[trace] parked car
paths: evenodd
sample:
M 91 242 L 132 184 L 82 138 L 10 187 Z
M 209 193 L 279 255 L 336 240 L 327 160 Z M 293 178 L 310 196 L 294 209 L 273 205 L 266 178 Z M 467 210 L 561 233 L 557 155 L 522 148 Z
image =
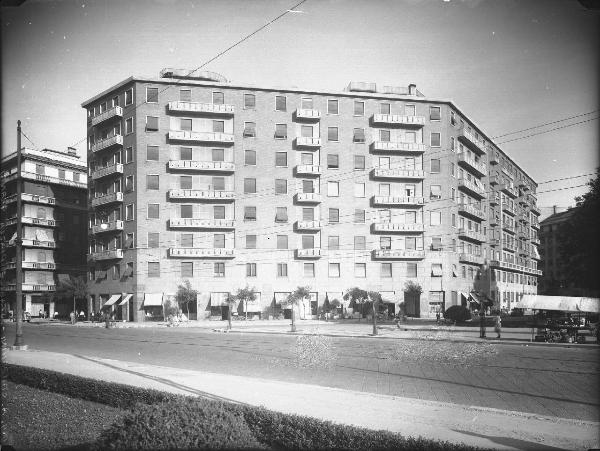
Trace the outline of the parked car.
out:
M 30 322 L 31 320 L 31 314 L 28 312 L 24 311 L 23 314 L 23 321 Z

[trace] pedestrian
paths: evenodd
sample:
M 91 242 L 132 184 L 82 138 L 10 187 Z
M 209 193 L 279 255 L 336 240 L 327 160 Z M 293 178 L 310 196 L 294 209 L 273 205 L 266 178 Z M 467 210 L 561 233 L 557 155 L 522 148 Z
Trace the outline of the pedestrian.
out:
M 85 313 L 82 309 L 82 311 L 80 311 L 79 318 L 81 321 L 85 320 Z
M 76 315 L 75 315 L 74 311 L 71 311 L 70 316 L 72 326 L 73 325 L 75 324 Z
M 439 324 L 440 322 L 440 314 L 439 309 L 436 313 L 436 324 Z
M 43 317 L 43 312 L 41 308 L 39 311 L 39 318 L 43 318 L 44 316 Z
M 500 339 L 501 337 L 501 319 L 500 314 L 497 314 L 495 322 L 495 331 L 497 334 L 497 338 Z

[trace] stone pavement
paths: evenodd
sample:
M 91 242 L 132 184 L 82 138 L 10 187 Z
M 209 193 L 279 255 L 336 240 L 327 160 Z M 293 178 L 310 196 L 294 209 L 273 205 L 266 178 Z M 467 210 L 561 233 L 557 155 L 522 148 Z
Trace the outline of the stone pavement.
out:
M 53 370 L 101 380 L 157 389 L 169 392 L 260 405 L 278 411 L 303 415 L 374 429 L 384 429 L 410 436 L 418 436 L 495 449 L 588 449 L 600 446 L 599 423 L 543 416 L 512 411 L 460 405 L 368 393 L 311 385 L 205 372 L 92 357 L 37 351 L 4 351 L 4 362 Z

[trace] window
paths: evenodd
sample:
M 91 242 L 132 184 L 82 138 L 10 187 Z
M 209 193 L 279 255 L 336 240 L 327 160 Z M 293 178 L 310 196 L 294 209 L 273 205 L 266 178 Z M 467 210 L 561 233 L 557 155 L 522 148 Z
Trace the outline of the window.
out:
M 180 119 L 180 130 L 187 131 L 191 131 L 192 129 L 192 119 L 187 119 L 184 118 Z
M 212 161 L 215 162 L 223 162 L 224 160 L 224 149 L 220 149 L 216 148 L 218 149 L 212 149 Z
M 391 248 L 391 237 L 380 237 L 380 249 L 385 250 L 390 250 Z
M 313 249 L 315 246 L 315 239 L 313 235 L 303 235 L 302 238 L 302 249 Z
M 430 172 L 433 173 L 440 173 L 440 159 L 432 159 L 430 162 Z
M 430 138 L 430 143 L 431 147 L 440 147 L 441 145 L 441 138 L 440 133 L 436 133 L 432 132 Z
M 213 209 L 213 218 L 216 219 L 225 219 L 225 207 L 223 206 L 214 206 Z
M 455 150 L 455 139 L 456 138 L 452 137 L 450 139 L 450 150 L 454 152 Z
M 417 276 L 417 263 L 413 263 L 409 262 L 406 267 L 406 277 L 411 278 L 416 278 Z
M 304 277 L 314 277 L 315 274 L 314 263 L 304 263 L 303 267 Z
M 45 173 L 45 166 L 41 164 L 36 164 L 36 174 L 40 175 L 44 175 Z
M 310 138 L 314 137 L 313 132 L 313 127 L 309 125 L 302 125 L 301 128 L 301 137 Z
M 381 263 L 380 273 L 382 278 L 391 278 L 392 276 L 392 264 L 390 263 Z
M 339 182 L 333 182 L 331 181 L 327 183 L 327 196 L 332 197 L 338 197 L 339 195 Z
M 246 235 L 246 249 L 256 249 L 257 241 L 257 236 L 255 235 Z
M 275 222 L 286 222 L 288 221 L 287 208 L 288 207 L 276 207 L 276 211 Z
M 149 190 L 159 190 L 159 175 L 146 175 L 146 189 Z
M 112 276 L 113 280 L 117 280 L 120 279 L 120 265 L 118 264 L 116 264 L 112 266 Z
M 147 146 L 147 153 L 146 160 L 149 161 L 159 161 L 159 147 L 157 146 L 149 146 L 151 145 Z
M 244 208 L 244 220 L 253 221 L 257 220 L 256 219 L 256 207 L 254 206 L 247 206 L 245 207 Z
M 390 142 L 391 137 L 391 133 L 390 130 L 380 130 L 379 133 L 379 140 L 383 142 Z
M 312 180 L 302 180 L 302 192 L 305 193 L 314 193 L 314 184 Z
M 388 196 L 390 195 L 391 185 L 387 183 L 380 183 L 379 186 L 379 195 L 382 196 Z
M 405 115 L 410 116 L 415 116 L 416 114 L 416 106 L 414 105 L 406 105 L 405 108 Z
M 193 262 L 181 262 L 181 277 L 184 278 L 192 278 L 193 276 Z
M 223 133 L 224 131 L 224 121 L 218 120 L 214 120 L 212 121 L 213 127 L 213 132 L 216 133 Z
M 129 105 L 133 103 L 133 89 L 128 89 L 130 90 L 125 91 L 125 105 Z
M 354 266 L 354 276 L 360 278 L 365 278 L 366 276 L 366 263 L 355 263 Z
M 365 108 L 365 103 L 362 101 L 354 101 L 354 115 L 357 116 L 364 116 Z
M 256 96 L 253 94 L 244 94 L 244 108 L 247 109 L 254 109 L 256 106 Z
M 158 131 L 159 129 L 159 118 L 154 116 L 146 116 L 146 131 Z
M 455 113 L 454 111 L 451 111 L 451 115 L 450 120 L 451 125 L 455 125 L 456 124 L 456 120 Z
M 213 247 L 222 249 L 225 248 L 225 234 L 214 234 L 213 237 Z
M 193 218 L 193 205 L 189 204 L 183 204 L 185 205 L 180 205 L 180 218 Z
M 58 170 L 58 175 L 60 179 L 65 179 L 65 174 L 66 176 L 65 170 L 61 169 Z
M 442 250 L 442 238 L 440 237 L 432 237 L 431 251 L 432 250 L 433 250 L 437 251 Z
M 416 248 L 416 237 L 406 237 L 405 240 L 405 249 L 410 250 L 415 250 Z
M 339 250 L 339 236 L 329 236 L 328 239 L 328 249 L 333 250 Z
M 441 185 L 431 185 L 430 188 L 430 199 L 441 199 L 442 195 L 442 192 Z
M 180 160 L 185 160 L 187 161 L 192 160 L 193 155 L 191 147 L 180 147 L 179 151 L 180 155 Z
M 435 121 L 439 121 L 441 118 L 441 108 L 436 106 L 430 106 L 430 120 Z
M 287 267 L 287 263 L 278 263 L 277 266 L 277 277 L 287 277 L 288 275 Z
M 180 89 L 180 101 L 185 102 L 191 102 L 191 89 Z
M 287 139 L 287 124 L 275 124 L 275 133 L 274 137 L 277 139 Z
M 287 180 L 285 179 L 275 179 L 275 194 L 287 194 Z
M 126 135 L 129 134 L 133 133 L 133 118 L 127 118 L 125 122 L 125 131 Z
M 277 249 L 288 249 L 288 236 L 286 235 L 277 235 L 276 243 Z
M 328 99 L 327 104 L 327 110 L 328 114 L 332 114 L 335 115 L 339 114 L 339 104 L 338 100 L 332 99 Z
M 215 176 L 213 177 L 212 178 L 212 187 L 214 191 L 224 191 L 225 189 L 225 177 Z
M 213 92 L 212 95 L 213 104 L 224 104 L 224 93 L 222 92 Z
M 257 275 L 257 264 L 255 263 L 246 263 L 246 276 L 249 277 L 256 277 Z
M 388 115 L 391 114 L 391 105 L 388 103 L 381 103 L 380 106 L 380 114 L 384 114 Z
M 354 196 L 357 197 L 365 197 L 365 183 L 355 183 L 354 186 Z
M 432 226 L 436 226 L 441 224 L 441 212 L 439 211 L 430 211 L 430 225 Z
M 450 165 L 450 173 L 452 177 L 455 177 L 455 164 L 451 162 Z
M 311 153 L 301 153 L 301 164 L 306 165 L 312 165 L 313 163 L 313 154 Z
M 214 263 L 214 277 L 225 277 L 225 263 L 221 262 L 218 262 Z
M 159 278 L 160 276 L 160 263 L 158 262 L 148 262 L 147 264 L 148 272 L 147 270 L 148 274 L 147 277 L 152 278 Z
M 337 142 L 339 140 L 339 136 L 338 134 L 339 132 L 338 127 L 328 127 L 328 141 L 333 141 Z
M 310 207 L 306 207 L 302 208 L 302 220 L 305 221 L 313 221 L 314 219 L 314 208 Z
M 127 204 L 125 210 L 125 220 L 129 221 L 134 220 L 134 208 L 133 204 Z
M 244 164 L 247 165 L 256 165 L 256 151 L 254 150 L 245 150 L 244 153 Z
M 148 248 L 158 248 L 159 246 L 159 240 L 160 234 L 156 232 L 148 232 Z
M 312 109 L 314 108 L 313 99 L 311 98 L 301 98 L 301 109 Z
M 276 152 L 275 157 L 275 166 L 280 167 L 287 167 L 288 163 L 287 158 L 287 152 Z
M 244 181 L 244 193 L 256 193 L 256 179 L 254 178 L 245 178 Z
M 365 168 L 365 156 L 361 155 L 355 155 L 354 158 L 354 169 L 359 170 L 364 170 Z
M 353 142 L 358 143 L 364 143 L 365 141 L 365 133 L 363 128 L 354 128 L 353 131 Z
M 127 147 L 125 153 L 125 163 L 129 163 L 133 162 L 133 148 L 131 147 Z
M 158 93 L 158 88 L 151 87 L 147 87 L 146 90 L 146 102 L 149 103 L 158 103 L 158 97 L 159 91 Z
M 243 136 L 246 137 L 256 137 L 256 123 L 252 122 L 246 122 L 244 123 L 244 127 Z
M 329 211 L 329 223 L 338 223 L 339 221 L 339 209 L 334 208 L 330 208 Z
M 329 269 L 328 273 L 329 277 L 335 278 L 339 278 L 340 276 L 340 263 L 329 263 L 328 267 Z
M 46 217 L 46 209 L 42 207 L 38 207 L 37 210 L 37 218 L 40 219 L 45 219 Z
M 134 191 L 134 176 L 132 175 L 130 175 L 126 177 L 125 182 L 125 190 L 126 192 L 130 192 Z
M 275 107 L 276 111 L 286 111 L 286 97 L 284 96 L 276 96 L 275 99 Z
M 160 204 L 151 203 L 153 204 L 148 204 L 147 214 L 147 218 L 150 219 L 159 219 L 160 215 Z
M 339 155 L 335 154 L 328 154 L 327 157 L 327 168 L 330 169 L 339 169 Z
M 354 222 L 357 223 L 365 223 L 365 210 L 363 209 L 355 209 L 354 216 Z
M 179 177 L 180 181 L 180 189 L 192 189 L 193 184 L 193 180 L 192 176 L 181 176 Z

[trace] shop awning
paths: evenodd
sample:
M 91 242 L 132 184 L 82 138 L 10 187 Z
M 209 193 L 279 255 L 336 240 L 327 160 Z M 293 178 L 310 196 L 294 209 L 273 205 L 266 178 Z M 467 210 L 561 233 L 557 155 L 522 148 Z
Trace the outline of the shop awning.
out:
M 276 292 L 274 293 L 275 303 L 278 304 L 285 304 L 288 296 L 290 295 L 290 292 Z
M 328 298 L 329 302 L 330 302 L 336 299 L 342 304 L 344 303 L 343 298 L 343 293 L 340 291 L 328 291 L 327 290 L 326 295 Z
M 163 297 L 163 293 L 145 293 L 144 302 L 144 307 L 162 306 Z
M 118 305 L 123 305 L 127 304 L 132 297 L 132 294 L 127 294 L 121 301 Z
M 227 292 L 211 292 L 210 297 L 211 295 L 210 302 L 211 307 L 215 307 L 226 306 L 229 304 L 226 302 L 227 296 L 230 294 Z
M 243 312 L 247 312 L 246 311 L 250 313 L 259 312 L 261 311 L 260 304 L 257 300 L 249 302 L 241 301 L 243 306 Z
M 121 294 L 113 294 L 108 300 L 103 306 L 103 307 L 110 306 L 116 303 L 117 301 L 121 296 Z
M 393 291 L 381 291 L 380 294 L 384 303 L 394 303 L 396 302 L 395 297 L 395 292 Z
M 491 300 L 488 296 L 481 292 L 475 291 L 471 291 L 469 294 L 469 300 L 478 304 L 479 305 L 483 304 L 485 306 L 492 306 L 493 304 L 493 300 Z
M 538 310 L 552 310 L 570 312 L 583 312 L 600 313 L 600 298 L 557 296 L 531 295 L 523 295 L 522 299 L 515 305 L 515 308 L 531 309 Z

